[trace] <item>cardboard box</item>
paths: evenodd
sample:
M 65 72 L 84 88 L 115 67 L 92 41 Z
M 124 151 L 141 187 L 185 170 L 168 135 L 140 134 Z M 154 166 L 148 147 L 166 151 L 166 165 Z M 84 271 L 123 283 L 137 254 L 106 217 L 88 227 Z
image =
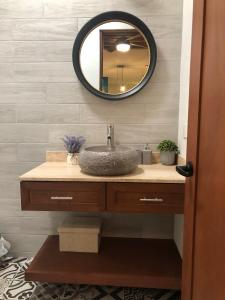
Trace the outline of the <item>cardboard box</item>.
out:
M 94 253 L 98 253 L 100 245 L 101 233 L 101 219 L 92 217 L 75 217 L 65 220 L 64 223 L 58 228 L 59 236 L 59 243 L 60 251 L 67 252 L 77 252 Z

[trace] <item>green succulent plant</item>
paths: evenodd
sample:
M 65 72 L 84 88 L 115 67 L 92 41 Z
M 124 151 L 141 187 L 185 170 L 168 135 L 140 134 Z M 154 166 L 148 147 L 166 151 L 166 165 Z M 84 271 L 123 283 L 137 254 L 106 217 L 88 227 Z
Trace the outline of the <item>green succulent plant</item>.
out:
M 179 151 L 178 147 L 175 142 L 174 142 L 170 140 L 164 140 L 162 141 L 161 141 L 157 148 L 160 152 L 174 152 L 174 151 L 178 153 L 179 153 Z

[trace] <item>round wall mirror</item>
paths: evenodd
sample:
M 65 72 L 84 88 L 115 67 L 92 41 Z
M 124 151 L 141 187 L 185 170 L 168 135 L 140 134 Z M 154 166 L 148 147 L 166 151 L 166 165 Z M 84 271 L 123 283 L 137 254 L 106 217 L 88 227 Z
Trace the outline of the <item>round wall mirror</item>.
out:
M 116 11 L 103 13 L 93 18 L 85 24 L 78 34 L 75 41 L 73 49 L 73 65 L 78 78 L 83 85 L 93 94 L 108 100 L 121 100 L 134 94 L 144 87 L 151 77 L 155 68 L 157 57 L 157 50 L 154 38 L 147 26 L 138 18 L 130 14 L 123 12 Z

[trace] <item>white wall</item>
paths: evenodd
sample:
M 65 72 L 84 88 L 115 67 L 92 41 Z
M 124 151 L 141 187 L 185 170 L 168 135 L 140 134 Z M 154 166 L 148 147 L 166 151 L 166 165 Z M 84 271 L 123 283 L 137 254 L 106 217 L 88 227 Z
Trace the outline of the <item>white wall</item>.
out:
M 82 71 L 86 79 L 95 89 L 99 90 L 100 76 L 100 38 L 99 27 L 93 30 L 86 38 L 82 46 L 80 53 L 80 63 Z
M 193 0 L 184 0 L 183 7 L 183 18 L 182 41 L 181 56 L 180 79 L 180 91 L 179 110 L 179 114 L 178 137 L 178 143 L 180 150 L 180 155 L 184 158 L 186 158 L 187 138 L 187 132 L 188 112 L 189 90 L 190 63 L 191 53 L 192 24 Z
M 185 159 L 186 158 L 187 138 L 187 132 L 188 112 L 189 90 L 190 63 L 191 49 L 192 27 L 193 0 L 184 0 L 183 5 L 183 16 L 182 39 L 181 57 L 180 78 L 180 95 L 179 112 L 178 135 L 178 143 L 180 151 L 180 155 Z M 183 215 L 176 215 L 174 222 L 174 238 L 181 255 L 183 251 Z

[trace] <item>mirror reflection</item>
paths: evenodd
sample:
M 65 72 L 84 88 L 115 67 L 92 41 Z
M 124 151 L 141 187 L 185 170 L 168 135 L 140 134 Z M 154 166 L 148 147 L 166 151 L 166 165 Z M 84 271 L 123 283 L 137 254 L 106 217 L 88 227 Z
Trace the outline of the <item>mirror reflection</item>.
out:
M 111 21 L 100 25 L 90 32 L 85 39 L 80 50 L 80 64 L 82 72 L 89 84 L 97 90 L 107 94 L 116 95 L 124 93 L 132 89 L 140 83 L 145 76 L 148 70 L 150 62 L 150 49 L 142 32 L 132 25 L 119 21 L 117 22 Z

